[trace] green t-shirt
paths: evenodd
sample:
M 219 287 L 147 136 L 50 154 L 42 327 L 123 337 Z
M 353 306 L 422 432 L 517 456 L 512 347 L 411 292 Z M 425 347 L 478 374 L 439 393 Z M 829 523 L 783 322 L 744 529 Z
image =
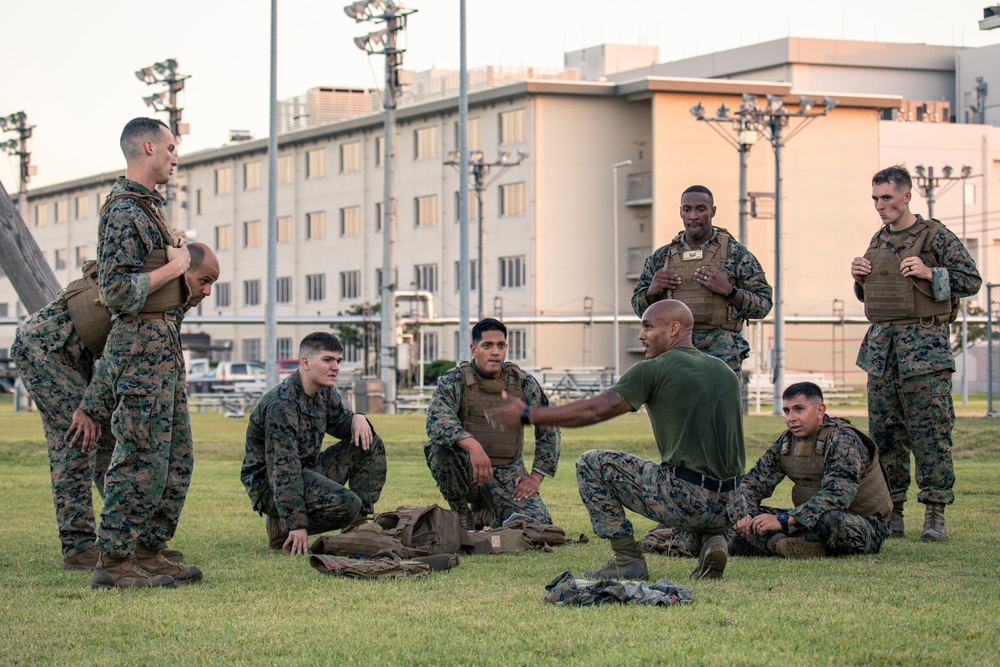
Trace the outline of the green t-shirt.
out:
M 646 404 L 662 462 L 686 468 L 719 479 L 726 479 L 742 473 L 746 464 L 742 424 L 742 398 L 739 377 L 723 362 L 689 346 L 671 348 L 653 359 L 641 361 L 628 370 L 612 389 L 636 409 Z

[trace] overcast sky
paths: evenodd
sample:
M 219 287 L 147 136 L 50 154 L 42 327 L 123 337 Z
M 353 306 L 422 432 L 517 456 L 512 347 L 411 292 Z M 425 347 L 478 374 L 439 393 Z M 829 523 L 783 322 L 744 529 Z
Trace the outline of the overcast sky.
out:
M 29 187 L 37 187 L 125 167 L 116 143 L 122 126 L 132 117 L 151 114 L 140 98 L 160 89 L 138 82 L 133 71 L 171 57 L 179 62 L 181 72 L 191 75 L 181 101 L 192 130 L 180 146 L 180 155 L 223 144 L 230 129 L 249 129 L 258 139 L 266 136 L 268 124 L 270 2 L 266 0 L 175 0 L 161 4 L 103 0 L 84 2 L 36 0 L 4 3 L 1 47 L 0 116 L 23 110 L 36 127 L 30 148 L 38 172 Z M 998 43 L 1000 30 L 980 32 L 977 23 L 990 0 L 913 0 L 906 2 L 779 0 L 682 3 L 671 0 L 467 0 L 468 66 L 503 65 L 563 66 L 563 52 L 607 42 L 658 45 L 662 62 L 790 36 L 974 46 Z M 352 38 L 376 29 L 373 24 L 357 24 L 343 13 L 344 0 L 279 0 L 278 98 L 292 97 L 318 85 L 381 86 L 383 58 L 367 56 L 354 46 Z M 459 68 L 458 0 L 410 0 L 406 5 L 419 11 L 410 17 L 404 40 L 407 69 Z M 0 180 L 10 193 L 18 190 L 16 158 L 0 154 Z

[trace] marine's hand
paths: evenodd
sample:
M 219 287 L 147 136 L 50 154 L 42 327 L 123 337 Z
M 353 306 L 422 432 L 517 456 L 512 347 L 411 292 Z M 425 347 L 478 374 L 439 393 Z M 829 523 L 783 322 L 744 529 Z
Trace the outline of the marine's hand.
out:
M 698 283 L 714 293 L 724 295 L 728 293 L 732 286 L 726 274 L 717 268 L 712 266 L 702 266 L 695 270 L 695 278 Z
M 925 264 L 919 257 L 914 256 L 906 258 L 902 261 L 900 270 L 902 275 L 909 277 L 915 277 L 930 281 L 934 279 L 932 269 Z
M 178 262 L 181 273 L 187 272 L 190 266 L 191 259 L 189 251 L 186 245 L 182 245 L 179 247 L 167 246 L 166 251 L 168 262 Z
M 70 446 L 75 445 L 80 439 L 80 450 L 84 453 L 89 452 L 99 438 L 101 433 L 101 426 L 85 412 L 81 408 L 77 408 L 73 413 L 70 425 L 65 434 L 64 439 Z
M 747 515 L 735 523 L 733 529 L 738 533 L 745 535 L 751 534 L 750 527 L 754 517 Z
M 682 282 L 681 278 L 678 274 L 664 269 L 662 269 L 654 273 L 652 280 L 646 291 L 646 296 L 648 301 L 652 302 L 658 299 L 663 292 L 674 289 L 680 286 Z
M 513 495 L 514 501 L 522 501 L 538 493 L 542 480 L 542 474 L 533 471 L 530 475 L 516 478 L 516 484 Z
M 308 549 L 307 540 L 308 536 L 306 528 L 289 531 L 288 536 L 283 545 L 283 550 L 292 555 L 304 555 L 308 553 Z
M 506 401 L 503 405 L 490 409 L 486 411 L 486 418 L 488 422 L 495 430 L 502 431 L 514 430 L 521 427 L 521 414 L 525 407 L 525 403 L 519 398 L 508 400 L 506 392 L 502 392 L 502 397 Z
M 768 513 L 764 513 L 754 517 L 750 523 L 750 533 L 758 535 L 764 535 L 782 530 L 781 524 L 776 516 Z
M 859 282 L 863 282 L 864 277 L 870 275 L 872 268 L 871 262 L 867 259 L 863 257 L 855 257 L 853 261 L 852 260 L 851 271 L 852 277 Z
M 351 426 L 352 430 L 352 436 L 351 440 L 353 445 L 360 446 L 365 452 L 369 449 L 373 441 L 373 433 L 371 427 L 364 414 L 355 414 L 352 418 Z
M 473 469 L 473 475 L 475 483 L 480 486 L 485 485 L 491 481 L 494 475 L 492 463 L 480 444 L 474 440 L 467 440 L 468 445 L 466 448 L 469 453 L 471 462 Z

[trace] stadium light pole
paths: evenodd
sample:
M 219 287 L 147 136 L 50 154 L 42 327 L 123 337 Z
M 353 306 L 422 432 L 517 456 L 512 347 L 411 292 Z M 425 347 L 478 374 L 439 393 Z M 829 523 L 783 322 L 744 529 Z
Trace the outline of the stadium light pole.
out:
M 31 153 L 28 149 L 27 142 L 31 138 L 34 125 L 29 125 L 25 111 L 19 111 L 4 117 L 0 117 L 0 133 L 14 132 L 18 133 L 18 138 L 0 142 L 0 148 L 9 155 L 18 157 L 20 165 L 19 174 L 19 190 L 18 205 L 20 214 L 24 224 L 28 225 L 27 196 L 27 186 L 31 176 L 38 170 L 30 164 Z
M 170 58 L 134 72 L 138 80 L 148 85 L 167 84 L 167 89 L 142 98 L 146 105 L 158 112 L 167 112 L 169 119 L 168 125 L 177 145 L 181 142 L 182 136 L 189 133 L 189 124 L 181 122 L 183 109 L 178 104 L 178 95 L 184 88 L 184 83 L 191 75 L 178 74 L 178 65 L 176 59 Z M 168 181 L 166 185 L 166 210 L 168 223 L 173 224 L 175 216 L 174 207 L 176 196 L 172 182 Z

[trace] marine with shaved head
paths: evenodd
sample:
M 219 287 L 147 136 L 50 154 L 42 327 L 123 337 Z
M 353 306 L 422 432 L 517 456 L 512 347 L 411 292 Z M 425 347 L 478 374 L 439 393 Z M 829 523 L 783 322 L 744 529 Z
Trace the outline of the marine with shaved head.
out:
M 603 422 L 646 405 L 661 459 L 658 464 L 624 452 L 609 450 L 589 450 L 576 463 L 578 487 L 597 536 L 609 538 L 615 555 L 602 567 L 584 574 L 592 579 L 648 579 L 647 563 L 638 549 L 625 509 L 695 535 L 699 544 L 699 562 L 691 578 L 721 578 L 727 562 L 727 545 L 724 534 L 736 519 L 740 500 L 739 485 L 745 462 L 742 423 L 740 381 L 725 362 L 697 350 L 692 343 L 693 317 L 689 308 L 678 300 L 664 300 L 653 303 L 644 312 L 639 336 L 646 358 L 627 371 L 615 386 L 600 395 L 557 406 L 529 407 L 517 399 L 486 413 L 492 426 L 501 430 L 519 428 L 522 423 L 574 427 Z

